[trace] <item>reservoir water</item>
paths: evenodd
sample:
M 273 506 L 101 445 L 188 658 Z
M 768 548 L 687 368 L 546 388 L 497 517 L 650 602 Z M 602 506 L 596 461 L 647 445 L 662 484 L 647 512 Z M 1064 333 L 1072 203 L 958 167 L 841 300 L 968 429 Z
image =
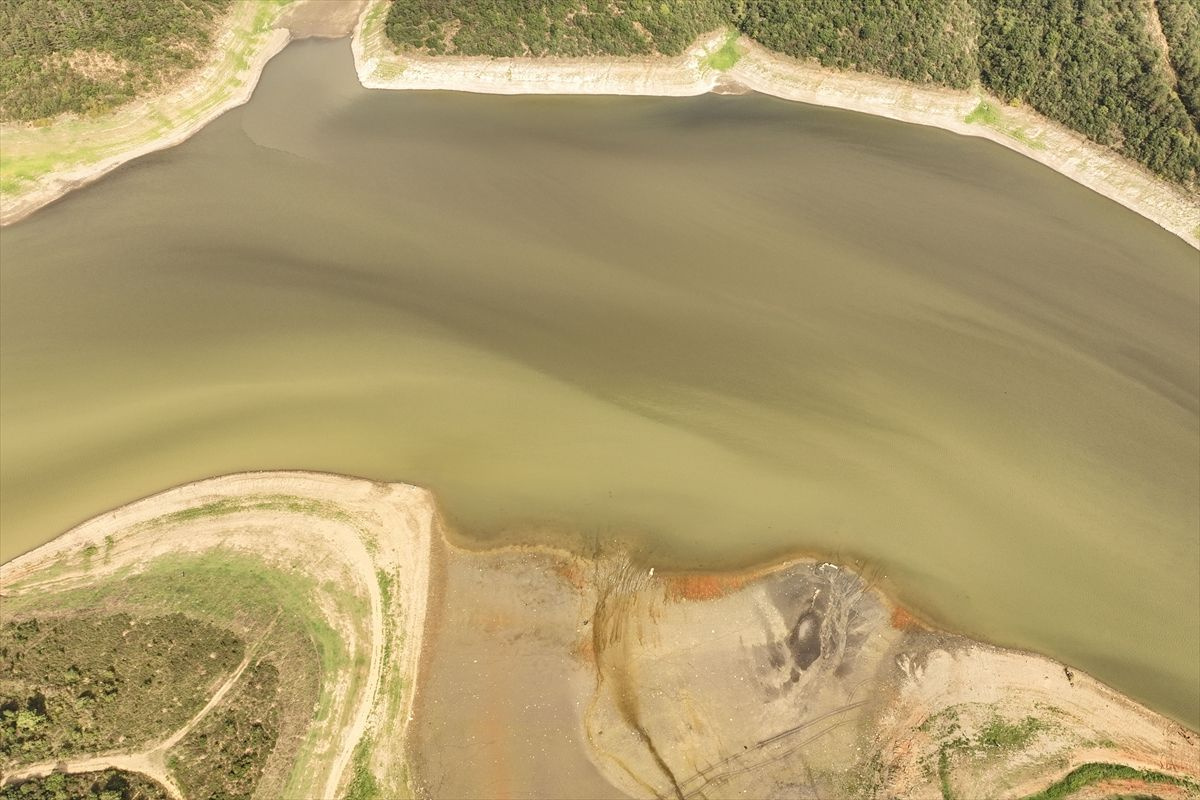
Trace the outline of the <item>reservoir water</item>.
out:
M 3 232 L 0 242 L 0 558 L 9 559 L 99 512 L 188 480 L 239 470 L 305 468 L 432 487 L 461 535 L 479 542 L 576 534 L 585 541 L 628 540 L 652 566 L 734 566 L 800 550 L 871 563 L 909 603 L 941 623 L 995 642 L 1042 651 L 1200 729 L 1200 267 L 1195 250 L 1136 215 L 997 145 L 891 121 L 755 96 L 660 98 L 506 97 L 366 91 L 356 84 L 348 42 L 297 42 L 269 63 L 253 99 L 179 147 L 140 159 Z

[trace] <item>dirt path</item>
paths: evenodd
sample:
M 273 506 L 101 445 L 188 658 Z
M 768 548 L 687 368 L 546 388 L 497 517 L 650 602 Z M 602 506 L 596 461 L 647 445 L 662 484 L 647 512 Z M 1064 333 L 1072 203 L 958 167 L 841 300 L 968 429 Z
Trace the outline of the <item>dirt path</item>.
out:
M 282 18 L 280 24 L 291 32 L 292 39 L 301 39 L 310 37 L 337 38 L 348 36 L 352 33 L 366 0 L 301 0 L 292 4 Z
M 239 665 L 214 693 L 206 705 L 186 723 L 171 736 L 148 752 L 157 752 L 165 757 L 165 753 L 182 740 L 214 708 L 220 703 L 252 662 L 256 653 L 273 629 L 279 617 L 278 612 L 261 636 L 252 645 Z
M 371 646 L 367 680 L 362 692 L 363 701 L 358 704 L 352 723 L 341 735 L 341 745 L 333 760 L 322 796 L 329 798 L 338 797 L 338 789 L 356 747 L 367 733 L 379 693 L 383 664 L 385 637 L 381 594 L 378 581 L 373 578 L 367 584 L 370 596 L 371 630 Z
M 279 613 L 247 651 L 242 661 L 214 692 L 205 706 L 168 738 L 150 748 L 134 751 L 85 757 L 80 759 L 45 761 L 22 768 L 4 776 L 0 786 L 57 773 L 78 773 L 100 771 L 111 768 L 143 774 L 164 786 L 173 798 L 183 800 L 184 796 L 165 765 L 168 751 L 181 741 L 215 708 L 221 703 L 253 661 L 256 653 L 273 629 L 279 617 Z
M 184 800 L 184 795 L 167 771 L 164 762 L 152 758 L 152 751 L 138 753 L 116 754 L 73 760 L 64 760 L 35 764 L 6 775 L 2 785 L 6 786 L 21 781 L 48 776 L 57 773 L 79 773 L 98 772 L 110 769 L 114 769 L 141 774 L 155 781 L 164 787 L 170 796 L 176 800 Z
M 1169 77 L 1178 94 L 1179 78 L 1171 60 L 1169 43 L 1162 25 L 1158 0 L 1147 0 L 1146 16 L 1147 22 L 1147 30 L 1152 42 L 1156 43 L 1160 56 L 1160 63 L 1165 73 Z

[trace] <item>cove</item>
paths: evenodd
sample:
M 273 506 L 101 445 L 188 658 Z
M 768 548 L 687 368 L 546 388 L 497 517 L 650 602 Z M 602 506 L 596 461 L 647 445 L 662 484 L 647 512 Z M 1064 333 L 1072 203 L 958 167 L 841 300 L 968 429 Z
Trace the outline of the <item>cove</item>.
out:
M 9 559 L 94 514 L 184 481 L 250 469 L 316 469 L 431 487 L 462 537 L 478 543 L 555 537 L 582 546 L 621 539 L 649 564 L 719 568 L 805 550 L 875 564 L 906 601 L 945 626 L 1061 659 L 1197 728 L 1200 724 L 1200 270 L 1188 245 L 1116 204 L 993 144 L 899 123 L 751 95 L 666 98 L 509 97 L 367 91 L 357 84 L 347 41 L 293 43 L 267 66 L 254 98 L 179 147 L 140 159 L 0 233 L 0 558 Z

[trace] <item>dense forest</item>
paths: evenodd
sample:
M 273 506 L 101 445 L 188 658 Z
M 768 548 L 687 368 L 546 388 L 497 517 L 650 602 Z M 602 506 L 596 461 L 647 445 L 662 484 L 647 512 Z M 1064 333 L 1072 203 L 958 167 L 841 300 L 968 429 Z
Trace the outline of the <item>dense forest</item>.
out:
M 1200 0 L 865 0 L 853 4 L 832 0 L 406 0 L 392 3 L 387 21 L 387 35 L 400 47 L 435 54 L 560 56 L 678 54 L 701 33 L 728 25 L 779 52 L 832 67 L 870 72 L 921 83 L 965 88 L 979 85 L 1012 104 L 1025 104 L 1185 186 L 1197 188 L 1200 169 Z
M 865 0 L 851 4 L 835 0 L 405 0 L 391 5 L 386 24 L 387 35 L 400 47 L 434 54 L 558 56 L 679 54 L 701 33 L 729 26 L 780 52 L 835 68 L 867 71 L 916 82 L 964 88 L 979 85 L 1011 103 L 1025 104 L 1181 184 L 1197 188 L 1200 165 L 1200 0 Z M 66 112 L 93 113 L 110 109 L 198 64 L 218 16 L 233 0 L 0 0 L 0 119 L 34 121 Z
M 871 0 L 861 3 L 847 3 L 836 0 L 748 0 L 733 4 L 731 21 L 744 33 L 769 48 L 793 56 L 817 59 L 823 66 L 877 73 L 921 83 L 937 83 L 963 88 L 973 85 L 979 74 L 974 43 L 978 29 L 977 11 L 970 0 Z
M 1200 0 L 1157 0 L 1157 6 L 1168 47 L 1170 64 L 1176 75 L 1178 93 L 1192 119 L 1193 124 L 1200 128 Z
M 982 83 L 1004 100 L 1025 102 L 1042 113 L 1143 162 L 1154 171 L 1181 182 L 1195 185 L 1200 159 L 1200 138 L 1169 76 L 1161 50 L 1152 41 L 1147 13 L 1154 13 L 1142 2 L 1114 0 L 992 0 L 982 23 L 980 62 Z
M 682 52 L 700 34 L 727 24 L 727 4 L 721 0 L 657 0 L 650 2 L 631 0 L 466 0 L 421 0 L 391 4 L 387 25 L 388 36 L 398 44 L 438 54 L 513 56 L 528 55 L 582 56 L 608 54 L 676 54 Z
M 231 4 L 230 0 L 7 0 L 0 0 L 0 119 L 31 121 L 67 112 L 94 113 L 111 109 L 199 64 L 208 45 L 216 16 Z

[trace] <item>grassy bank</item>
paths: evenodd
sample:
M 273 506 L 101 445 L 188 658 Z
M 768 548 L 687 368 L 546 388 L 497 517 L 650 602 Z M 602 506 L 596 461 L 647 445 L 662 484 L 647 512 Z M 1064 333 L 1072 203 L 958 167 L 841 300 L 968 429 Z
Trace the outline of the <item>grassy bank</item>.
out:
M 1088 763 L 1072 771 L 1061 780 L 1051 785 L 1041 792 L 1031 796 L 1026 800 L 1062 800 L 1089 786 L 1111 780 L 1128 781 L 1144 784 L 1151 793 L 1154 785 L 1181 787 L 1193 792 L 1200 792 L 1200 784 L 1187 779 L 1150 770 L 1137 769 L 1125 765 L 1105 763 Z
M 125 159 L 165 144 L 211 118 L 215 113 L 249 90 L 256 78 L 252 73 L 288 0 L 243 1 L 234 4 L 211 35 L 214 44 L 206 62 L 166 95 L 150 95 L 106 113 L 70 114 L 56 117 L 51 125 L 8 122 L 0 125 L 4 146 L 0 154 L 0 200 L 4 204 L 6 218 L 16 214 L 38 193 L 61 193 L 62 187 L 50 186 L 49 180 L 79 181 L 88 178 L 88 167 L 108 168 Z
M 1023 126 L 1012 123 L 997 105 L 982 99 L 977 106 L 964 119 L 965 123 L 982 125 L 1012 138 L 1030 147 L 1041 150 L 1046 148 L 1045 142 L 1040 138 L 1029 135 Z

